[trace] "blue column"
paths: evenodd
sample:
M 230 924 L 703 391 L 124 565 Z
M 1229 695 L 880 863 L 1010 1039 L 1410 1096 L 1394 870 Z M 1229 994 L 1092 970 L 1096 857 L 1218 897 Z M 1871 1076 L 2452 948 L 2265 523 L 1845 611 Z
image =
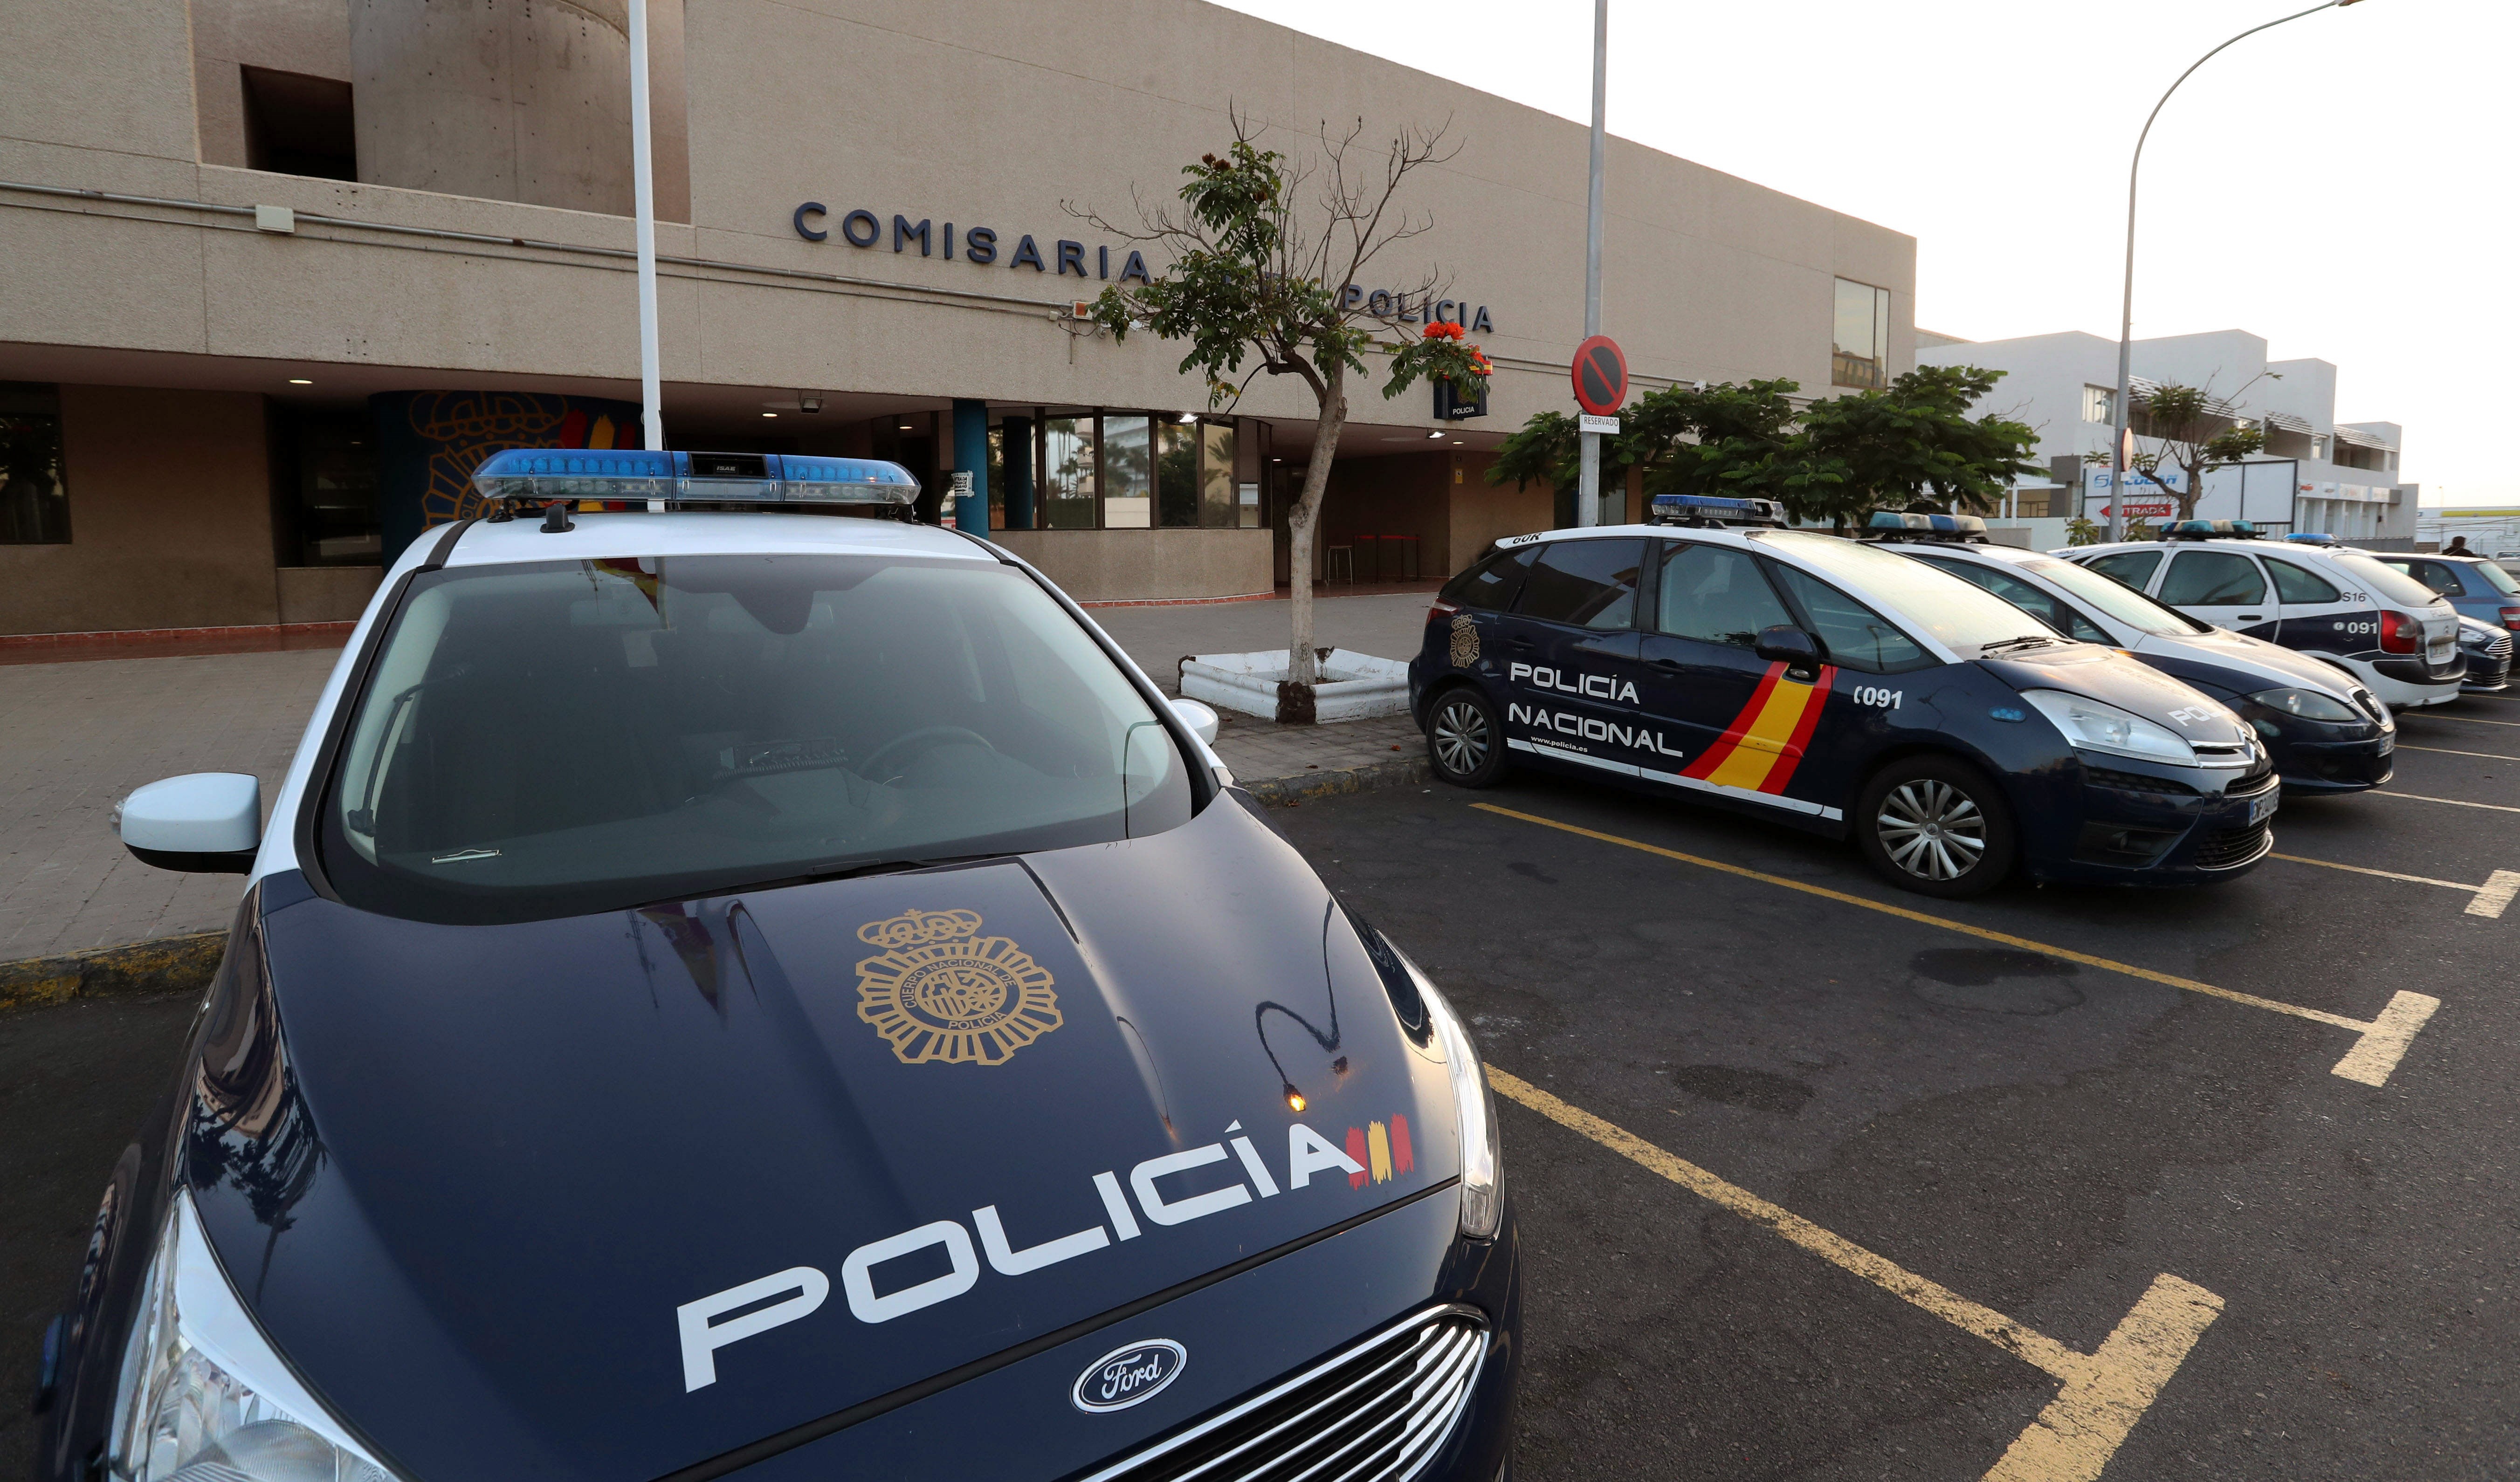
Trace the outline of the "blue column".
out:
M 1005 451 L 1005 493 L 1006 528 L 1027 530 L 1035 528 L 1034 469 L 1034 420 L 1029 417 L 1009 416 L 1002 421 L 1002 434 Z
M 971 474 L 971 493 L 959 501 L 955 516 L 958 529 L 986 538 L 989 531 L 987 404 L 981 400 L 956 399 L 953 404 L 953 466 L 958 472 L 968 471 Z

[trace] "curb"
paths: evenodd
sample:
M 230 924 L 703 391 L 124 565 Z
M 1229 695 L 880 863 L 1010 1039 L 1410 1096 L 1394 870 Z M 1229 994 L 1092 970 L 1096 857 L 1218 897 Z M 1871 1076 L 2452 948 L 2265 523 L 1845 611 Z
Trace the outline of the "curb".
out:
M 1419 756 L 1312 774 L 1258 780 L 1238 784 L 1256 800 L 1270 807 L 1291 807 L 1306 801 L 1395 786 L 1421 784 L 1429 779 L 1429 765 L 1425 757 Z
M 213 931 L 149 940 L 57 956 L 0 962 L 0 1010 L 59 1004 L 77 998 L 200 992 L 207 986 L 222 960 L 228 932 Z

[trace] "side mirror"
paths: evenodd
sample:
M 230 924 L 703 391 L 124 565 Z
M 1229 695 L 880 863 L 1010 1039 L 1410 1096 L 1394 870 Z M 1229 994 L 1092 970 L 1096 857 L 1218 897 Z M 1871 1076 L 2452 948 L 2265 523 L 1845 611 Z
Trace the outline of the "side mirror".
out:
M 1171 703 L 1175 714 L 1202 743 L 1213 745 L 1219 733 L 1220 718 L 1214 709 L 1200 700 L 1185 697 L 1172 699 Z
M 1784 662 L 1792 669 L 1815 670 L 1823 662 L 1818 640 L 1809 633 L 1788 625 L 1776 625 L 1764 629 L 1758 636 L 1754 649 L 1758 657 L 1773 662 Z
M 258 779 L 245 774 L 203 773 L 165 779 L 135 789 L 116 809 L 117 833 L 134 856 L 153 867 L 188 873 L 248 874 L 259 844 L 261 814 Z

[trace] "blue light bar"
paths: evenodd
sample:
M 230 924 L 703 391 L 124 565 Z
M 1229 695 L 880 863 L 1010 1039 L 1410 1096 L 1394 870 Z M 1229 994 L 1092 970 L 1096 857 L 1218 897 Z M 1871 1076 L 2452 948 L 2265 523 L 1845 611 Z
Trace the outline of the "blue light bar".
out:
M 2190 519 L 2174 524 L 2164 533 L 2186 538 L 2205 538 L 2221 536 L 2246 538 L 2255 536 L 2258 532 L 2254 523 L 2246 520 L 2214 520 Z
M 902 466 L 878 460 L 798 455 L 519 448 L 500 451 L 482 462 L 472 480 L 484 500 L 537 502 L 554 500 L 696 503 L 912 505 L 920 495 L 919 481 Z
M 1868 521 L 1868 528 L 1877 530 L 1904 531 L 1909 530 L 1931 531 L 1934 527 L 1928 516 L 1887 511 L 1875 511 Z
M 1651 499 L 1651 514 L 1658 520 L 1709 519 L 1734 522 L 1782 524 L 1783 509 L 1777 501 L 1699 495 L 1662 494 Z
M 2298 532 L 2287 534 L 2284 538 L 2291 542 L 2331 546 L 2338 544 L 2335 537 L 2328 533 Z

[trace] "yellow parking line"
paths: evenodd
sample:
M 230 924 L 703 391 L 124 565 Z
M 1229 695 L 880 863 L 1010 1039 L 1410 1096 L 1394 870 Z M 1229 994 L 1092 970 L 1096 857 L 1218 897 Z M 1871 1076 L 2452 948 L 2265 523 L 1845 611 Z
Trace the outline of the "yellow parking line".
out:
M 2498 870 L 2492 873 L 2485 884 L 2477 885 L 2272 852 L 2270 858 L 2406 882 L 2443 887 L 2472 895 L 2465 914 L 2488 919 L 2498 919 L 2520 889 L 2520 872 Z
M 2172 1275 L 2162 1274 L 2093 1354 L 2087 1355 L 1884 1258 L 1490 1063 L 1488 1077 L 1497 1093 L 1882 1288 L 1896 1297 L 2011 1353 L 2063 1382 L 2061 1391 L 1985 1475 L 1985 1482 L 2093 1482 L 2225 1304 L 2217 1294 Z
M 2489 810 L 2520 813 L 2520 807 L 2516 807 L 2457 799 L 2451 799 L 2418 794 L 2411 794 L 2388 788 L 2379 788 L 2372 791 L 2371 795 L 2425 801 Z
M 2441 1005 L 2437 998 L 2400 989 L 2374 1020 L 2366 1021 L 2234 991 L 1793 879 L 1486 803 L 1472 803 L 1479 810 L 1847 904 L 2050 957 L 2200 994 L 2347 1029 L 2359 1035 L 2357 1045 L 2332 1068 L 2331 1073 L 2371 1086 L 2382 1086 L 2415 1034 Z
M 2401 751 L 2421 751 L 2436 754 L 2450 754 L 2490 759 L 2520 761 L 2520 756 L 2493 753 L 2479 753 L 2470 751 L 2446 748 L 2407 745 L 2403 743 L 2395 748 Z

